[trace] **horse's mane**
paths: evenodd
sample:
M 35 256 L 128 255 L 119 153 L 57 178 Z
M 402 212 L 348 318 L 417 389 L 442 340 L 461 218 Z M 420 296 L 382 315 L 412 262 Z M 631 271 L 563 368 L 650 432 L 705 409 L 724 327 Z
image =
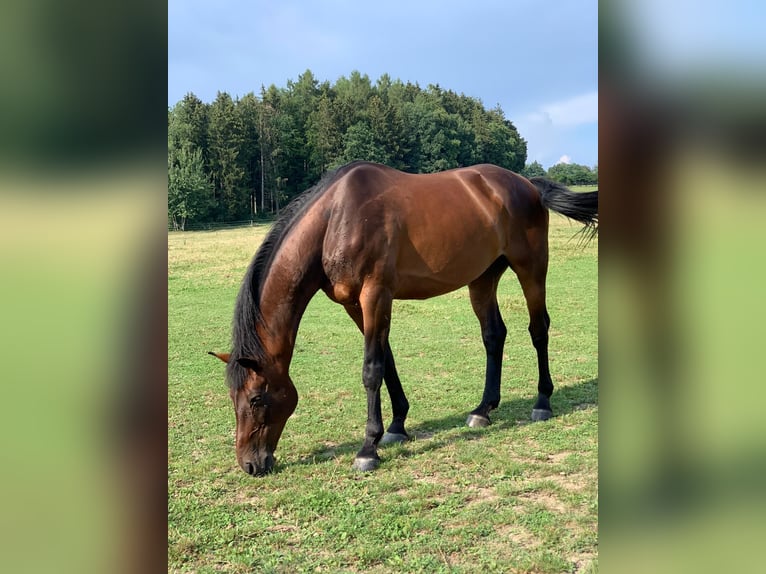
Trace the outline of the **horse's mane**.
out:
M 283 209 L 279 218 L 273 225 L 248 267 L 235 303 L 235 310 L 232 325 L 232 351 L 226 368 L 229 387 L 236 389 L 241 389 L 247 378 L 247 369 L 238 364 L 237 359 L 248 358 L 260 363 L 266 359 L 263 343 L 258 335 L 256 327 L 263 319 L 260 305 L 261 291 L 265 278 L 268 274 L 275 255 L 285 238 L 306 212 L 308 207 L 314 203 L 335 180 L 357 164 L 357 162 L 341 167 L 334 171 L 327 173 L 316 185 L 299 195 Z

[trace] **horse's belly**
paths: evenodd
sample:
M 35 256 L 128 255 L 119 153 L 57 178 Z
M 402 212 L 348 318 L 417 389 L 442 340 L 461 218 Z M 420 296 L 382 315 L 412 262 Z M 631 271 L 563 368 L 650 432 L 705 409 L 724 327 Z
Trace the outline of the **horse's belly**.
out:
M 448 293 L 469 284 L 480 276 L 501 254 L 497 248 L 478 254 L 472 250 L 466 250 L 455 257 L 445 261 L 440 260 L 430 261 L 415 254 L 408 254 L 400 258 L 397 267 L 397 276 L 394 297 L 398 299 L 424 299 Z
M 450 282 L 441 282 L 432 277 L 403 277 L 398 283 L 394 295 L 394 299 L 427 299 L 448 293 L 460 288 L 468 283 L 458 284 Z

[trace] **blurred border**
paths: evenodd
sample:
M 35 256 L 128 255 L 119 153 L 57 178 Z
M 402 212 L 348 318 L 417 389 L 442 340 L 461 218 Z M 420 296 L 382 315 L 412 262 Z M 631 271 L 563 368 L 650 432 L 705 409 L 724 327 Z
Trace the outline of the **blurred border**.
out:
M 761 472 L 766 462 L 766 431 L 761 410 L 764 394 L 758 361 L 766 309 L 762 246 L 766 244 L 766 162 L 766 120 L 764 70 L 766 47 L 763 34 L 752 35 L 766 12 L 758 2 L 668 2 L 616 0 L 599 5 L 601 234 L 600 297 L 601 384 L 600 403 L 600 567 L 609 572 L 647 572 L 758 571 L 763 567 L 753 550 L 764 537 L 764 484 Z
M 167 454 L 166 143 L 167 5 L 143 0 L 136 2 L 50 1 L 5 3 L 0 11 L 0 171 L 0 262 L 3 270 L 0 297 L 3 396 L 0 400 L 3 479 L 0 491 L 0 570 L 7 572 L 150 572 L 166 570 Z
M 164 571 L 166 567 L 167 428 L 166 423 L 166 150 L 167 6 L 149 2 L 42 2 L 4 4 L 0 18 L 0 152 L 0 234 L 3 394 L 0 406 L 3 475 L 0 493 L 0 570 L 12 572 Z M 764 94 L 763 8 L 756 2 L 671 2 L 614 0 L 600 3 L 601 266 L 600 565 L 606 571 L 676 572 L 760 569 L 757 551 L 764 536 L 764 488 L 761 471 L 766 459 L 760 359 L 766 316 L 764 270 Z

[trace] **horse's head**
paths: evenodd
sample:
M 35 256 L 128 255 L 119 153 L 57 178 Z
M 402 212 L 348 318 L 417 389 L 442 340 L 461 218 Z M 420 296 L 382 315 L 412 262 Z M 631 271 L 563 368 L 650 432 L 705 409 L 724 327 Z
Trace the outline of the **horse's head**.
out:
M 238 358 L 237 362 L 247 373 L 243 384 L 238 388 L 230 388 L 230 395 L 234 406 L 236 421 L 236 454 L 238 463 L 244 471 L 252 475 L 261 476 L 272 471 L 274 464 L 274 452 L 287 420 L 295 410 L 298 400 L 297 392 L 288 375 L 268 365 L 259 365 L 255 360 Z M 229 354 L 210 353 L 225 362 L 229 363 Z

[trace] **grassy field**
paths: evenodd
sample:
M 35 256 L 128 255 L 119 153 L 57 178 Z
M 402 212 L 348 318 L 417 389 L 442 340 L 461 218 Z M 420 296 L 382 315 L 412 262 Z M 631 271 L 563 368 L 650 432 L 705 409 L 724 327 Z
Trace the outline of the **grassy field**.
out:
M 572 186 L 568 186 L 571 190 L 580 192 L 587 191 L 594 191 L 598 190 L 598 185 L 570 185 Z
M 381 448 L 382 466 L 371 474 L 353 472 L 351 462 L 363 439 L 367 403 L 361 382 L 362 338 L 341 308 L 319 293 L 310 304 L 300 327 L 291 373 L 301 398 L 279 444 L 276 473 L 253 479 L 238 468 L 233 449 L 234 418 L 221 363 L 206 354 L 207 350 L 228 351 L 234 300 L 246 266 L 267 230 L 263 227 L 207 232 L 168 234 L 169 373 L 169 572 L 595 572 L 597 568 L 597 428 L 598 424 L 597 239 L 584 247 L 572 238 L 580 226 L 552 214 L 548 304 L 552 321 L 550 343 L 551 370 L 556 388 L 552 401 L 556 416 L 547 422 L 528 424 L 537 384 L 536 357 L 527 332 L 528 317 L 520 288 L 512 272 L 507 272 L 500 284 L 499 302 L 508 328 L 503 377 L 503 400 L 487 429 L 465 428 L 466 414 L 477 405 L 482 394 L 485 355 L 466 289 L 429 301 L 395 301 L 390 341 L 411 407 L 407 427 L 414 441 Z M 390 406 L 385 390 L 383 404 L 385 425 L 390 421 Z

